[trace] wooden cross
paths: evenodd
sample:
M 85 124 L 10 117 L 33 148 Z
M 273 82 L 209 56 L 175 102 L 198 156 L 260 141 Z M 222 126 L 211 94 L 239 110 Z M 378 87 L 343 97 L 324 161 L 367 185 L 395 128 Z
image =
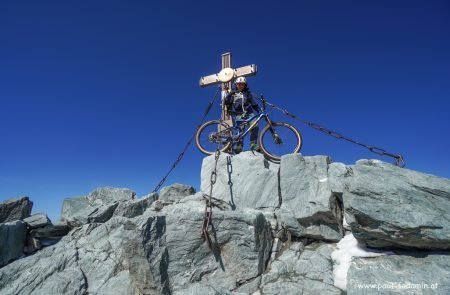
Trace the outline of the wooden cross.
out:
M 217 84 L 222 83 L 222 112 L 221 116 L 222 120 L 226 121 L 230 120 L 228 113 L 225 106 L 224 107 L 223 101 L 226 96 L 231 88 L 231 81 L 238 77 L 245 76 L 249 76 L 256 75 L 257 71 L 257 68 L 255 64 L 233 69 L 231 65 L 231 53 L 230 52 L 222 54 L 222 70 L 218 74 L 214 74 L 200 78 L 200 82 L 199 83 L 201 87 L 204 87 Z

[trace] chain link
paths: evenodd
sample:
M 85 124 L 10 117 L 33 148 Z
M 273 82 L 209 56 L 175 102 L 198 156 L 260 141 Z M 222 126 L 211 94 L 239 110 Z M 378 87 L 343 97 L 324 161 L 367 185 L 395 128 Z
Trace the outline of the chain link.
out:
M 212 201 L 213 189 L 215 182 L 216 184 L 217 176 L 217 168 L 218 162 L 220 155 L 220 143 L 218 143 L 217 146 L 215 154 L 215 162 L 214 169 L 211 173 L 210 182 L 210 193 L 207 197 L 205 207 L 203 222 L 202 227 L 202 231 L 201 235 L 207 242 L 209 248 L 212 249 L 212 243 L 210 235 L 208 230 L 211 225 L 212 227 Z
M 158 191 L 162 186 L 164 184 L 168 177 L 181 161 L 190 145 L 191 145 L 194 138 L 198 129 L 203 123 L 206 117 L 209 113 L 212 108 L 213 104 L 221 90 L 220 86 L 217 91 L 209 103 L 200 122 L 191 138 L 189 139 L 185 146 L 183 150 L 179 155 L 175 162 L 172 165 L 170 169 L 157 185 L 152 192 L 154 193 Z
M 231 161 L 231 156 L 227 156 L 227 170 L 229 177 L 228 184 L 230 187 L 230 189 L 233 185 L 232 181 L 231 180 L 231 176 L 233 172 L 232 162 Z
M 361 146 L 378 155 L 387 156 L 391 157 L 395 159 L 395 165 L 403 168 L 405 165 L 404 157 L 400 154 L 393 154 L 381 148 L 365 144 L 349 138 L 345 137 L 339 133 L 335 132 L 331 130 L 321 126 L 315 123 L 304 120 L 284 109 L 266 101 L 264 98 L 264 103 L 275 109 L 279 110 L 286 115 L 303 123 L 314 129 L 327 134 L 333 137 L 338 139 L 342 139 L 357 145 Z

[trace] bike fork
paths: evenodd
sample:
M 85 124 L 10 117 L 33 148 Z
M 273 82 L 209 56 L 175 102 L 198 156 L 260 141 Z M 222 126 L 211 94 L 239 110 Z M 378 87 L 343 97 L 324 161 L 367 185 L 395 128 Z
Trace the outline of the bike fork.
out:
M 274 129 L 271 121 L 267 115 L 265 115 L 265 120 L 267 124 L 268 126 L 269 124 L 269 129 L 272 135 L 274 136 L 276 135 L 276 131 Z
M 275 143 L 277 144 L 281 144 L 282 142 L 279 136 L 276 131 L 273 127 L 271 120 L 269 119 L 267 115 L 266 114 L 265 119 L 266 121 L 269 126 L 269 130 L 271 133 L 273 137 Z

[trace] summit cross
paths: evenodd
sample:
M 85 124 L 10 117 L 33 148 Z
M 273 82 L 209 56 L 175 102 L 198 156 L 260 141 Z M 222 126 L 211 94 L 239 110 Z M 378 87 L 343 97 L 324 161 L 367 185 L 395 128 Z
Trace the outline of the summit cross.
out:
M 233 69 L 231 63 L 231 52 L 226 53 L 222 54 L 222 69 L 218 74 L 214 74 L 206 76 L 200 78 L 199 85 L 202 87 L 204 87 L 221 83 L 222 90 L 221 94 L 222 100 L 222 112 L 221 117 L 224 122 L 230 120 L 227 110 L 223 103 L 224 99 L 230 90 L 231 88 L 231 81 L 237 77 L 250 76 L 256 75 L 257 71 L 257 65 L 253 64 Z

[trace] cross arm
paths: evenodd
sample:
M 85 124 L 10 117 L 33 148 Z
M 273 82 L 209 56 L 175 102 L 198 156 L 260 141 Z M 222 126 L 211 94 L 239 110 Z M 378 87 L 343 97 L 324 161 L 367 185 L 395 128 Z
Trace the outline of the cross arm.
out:
M 254 64 L 246 66 L 235 69 L 233 69 L 234 73 L 234 78 L 242 76 L 251 76 L 256 75 L 257 71 L 257 66 Z M 219 74 L 212 74 L 214 75 L 205 76 L 200 78 L 199 85 L 202 87 L 204 87 L 216 84 L 223 83 L 224 81 L 219 80 Z

